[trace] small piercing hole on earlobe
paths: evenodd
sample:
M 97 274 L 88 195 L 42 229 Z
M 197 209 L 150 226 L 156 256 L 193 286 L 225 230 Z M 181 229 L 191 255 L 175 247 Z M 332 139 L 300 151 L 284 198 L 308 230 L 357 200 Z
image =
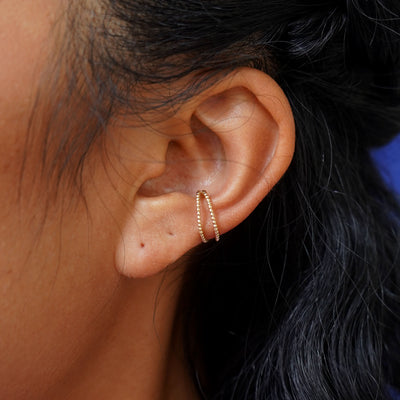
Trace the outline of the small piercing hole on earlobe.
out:
M 168 235 L 171 236 L 175 236 L 173 232 L 168 232 Z

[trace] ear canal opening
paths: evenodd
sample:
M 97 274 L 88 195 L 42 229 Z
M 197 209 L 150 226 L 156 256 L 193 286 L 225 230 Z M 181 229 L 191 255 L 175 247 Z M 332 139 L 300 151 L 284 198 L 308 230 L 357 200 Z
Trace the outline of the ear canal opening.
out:
M 199 188 L 210 187 L 221 172 L 225 156 L 224 155 L 223 147 L 217 135 L 205 125 L 193 114 L 190 123 L 191 133 L 170 141 L 166 152 L 165 169 L 162 174 L 143 183 L 138 192 L 139 195 L 150 197 L 158 196 L 169 193 L 176 192 L 184 193 L 190 195 L 194 195 Z

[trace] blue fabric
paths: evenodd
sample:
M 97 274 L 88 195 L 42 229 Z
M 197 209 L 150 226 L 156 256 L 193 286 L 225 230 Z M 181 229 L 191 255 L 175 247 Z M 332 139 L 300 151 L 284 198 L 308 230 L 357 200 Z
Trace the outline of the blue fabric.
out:
M 372 151 L 371 154 L 377 165 L 381 173 L 383 178 L 389 186 L 398 194 L 400 199 L 400 133 L 393 141 L 386 146 Z M 400 400 L 400 391 L 391 387 L 388 387 L 388 391 L 391 400 Z
M 384 147 L 376 149 L 371 152 L 372 156 L 381 172 L 384 179 L 391 188 L 400 195 L 400 133 L 393 141 Z
M 389 387 L 388 390 L 392 400 L 400 400 L 400 392 L 395 389 L 391 387 Z

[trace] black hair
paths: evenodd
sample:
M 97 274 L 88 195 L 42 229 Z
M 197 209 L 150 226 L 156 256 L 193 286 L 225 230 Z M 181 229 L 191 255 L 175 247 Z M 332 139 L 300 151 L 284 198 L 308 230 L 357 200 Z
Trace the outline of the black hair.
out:
M 183 102 L 219 77 L 240 66 L 249 66 L 268 73 L 281 85 L 291 104 L 296 124 L 296 151 L 289 171 L 246 221 L 224 237 L 220 243 L 202 246 L 197 252 L 186 275 L 181 310 L 184 321 L 186 354 L 201 392 L 206 399 L 332 400 L 336 399 L 375 400 L 388 398 L 387 385 L 399 386 L 400 312 L 399 207 L 392 194 L 385 187 L 369 155 L 369 148 L 388 142 L 400 129 L 400 3 L 396 0 L 157 0 L 102 0 L 91 18 L 80 18 L 71 12 L 69 29 L 74 32 L 75 41 L 71 48 L 81 49 L 69 71 L 71 99 L 83 75 L 87 108 L 95 123 L 76 140 L 64 140 L 65 165 L 75 158 L 81 166 L 90 145 L 114 114 L 168 109 Z M 189 75 L 192 79 L 167 97 L 160 97 L 156 85 L 167 85 Z

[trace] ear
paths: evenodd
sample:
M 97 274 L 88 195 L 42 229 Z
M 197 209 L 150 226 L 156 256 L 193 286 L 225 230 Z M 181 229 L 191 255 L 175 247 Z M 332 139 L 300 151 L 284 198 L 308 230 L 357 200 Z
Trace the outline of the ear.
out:
M 196 208 L 196 190 L 206 190 L 212 199 L 215 216 L 221 235 L 237 226 L 250 214 L 284 174 L 293 158 L 295 130 L 292 112 L 285 94 L 273 79 L 260 71 L 248 68 L 242 68 L 229 75 L 180 107 L 175 115 L 156 128 L 163 133 L 154 135 L 152 148 L 158 149 L 156 174 L 151 162 L 143 182 L 132 196 L 132 208 L 127 215 L 116 250 L 115 259 L 118 272 L 131 277 L 144 277 L 157 273 L 202 242 L 198 231 Z M 214 229 L 206 202 L 202 198 L 201 211 L 204 234 L 208 238 L 214 238 Z

